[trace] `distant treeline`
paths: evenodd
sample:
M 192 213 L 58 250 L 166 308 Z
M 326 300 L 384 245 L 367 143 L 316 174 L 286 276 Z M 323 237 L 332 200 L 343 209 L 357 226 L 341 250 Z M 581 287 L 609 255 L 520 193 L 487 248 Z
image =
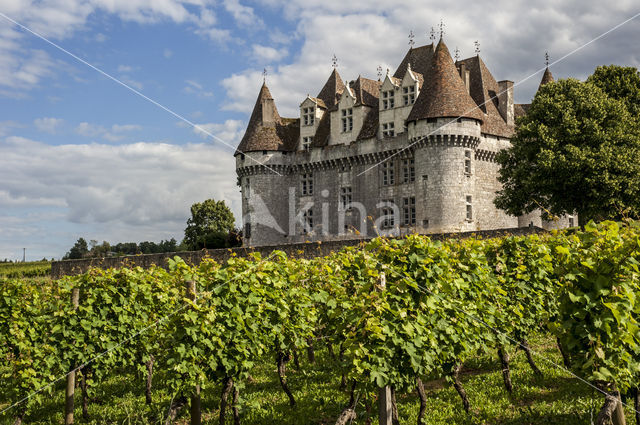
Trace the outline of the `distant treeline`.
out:
M 182 251 L 189 249 L 182 244 L 178 244 L 177 239 L 161 240 L 159 243 L 148 241 L 138 243 L 134 242 L 124 242 L 112 244 L 104 240 L 100 245 L 96 240 L 92 240 L 88 243 L 84 238 L 79 238 L 73 247 L 65 255 L 62 259 L 75 259 L 105 257 L 144 254 L 162 253 Z

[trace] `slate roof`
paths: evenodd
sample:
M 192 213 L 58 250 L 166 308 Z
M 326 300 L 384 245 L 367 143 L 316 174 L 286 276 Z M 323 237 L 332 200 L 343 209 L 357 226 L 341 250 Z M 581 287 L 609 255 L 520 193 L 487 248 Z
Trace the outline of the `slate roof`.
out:
M 514 115 L 516 119 L 526 115 L 531 105 L 532 104 L 515 104 L 514 107 Z
M 500 90 L 497 82 L 482 59 L 478 56 L 474 56 L 457 62 L 458 70 L 463 63 L 469 72 L 470 85 L 469 83 L 469 91 L 472 98 L 484 115 L 484 118 L 481 130 L 484 133 L 504 137 L 511 137 L 513 133 L 513 127 L 506 124 L 506 120 L 499 111 L 498 107 L 499 103 L 498 95 Z
M 318 127 L 315 134 L 311 144 L 312 147 L 322 147 L 327 145 L 330 134 L 330 113 L 326 112 L 323 116 L 318 124 Z
M 500 90 L 497 82 L 480 57 L 476 56 L 454 63 L 446 44 L 441 39 L 437 46 L 431 44 L 409 49 L 391 78 L 394 83 L 399 84 L 409 68 L 419 81 L 420 93 L 406 121 L 433 118 L 450 118 L 465 117 L 480 120 L 483 133 L 510 138 L 514 130 L 513 126 L 508 126 L 504 117 L 500 114 L 497 96 Z M 300 134 L 300 119 L 280 118 L 274 103 L 275 123 L 270 126 L 262 124 L 262 104 L 264 100 L 273 100 L 269 90 L 263 84 L 250 118 L 246 132 L 235 153 L 265 150 L 270 151 L 296 151 Z M 336 110 L 338 102 L 346 87 L 338 71 L 334 69 L 317 96 L 310 98 L 326 111 L 320 120 L 311 147 L 327 146 L 331 131 L 330 111 Z M 356 99 L 355 104 L 370 107 L 356 140 L 368 139 L 377 136 L 379 122 L 378 99 L 381 82 L 359 76 L 357 80 L 349 82 L 349 87 Z M 459 71 L 462 64 L 469 70 L 470 83 L 468 92 Z M 514 114 L 517 119 L 526 113 L 530 104 L 515 104 Z M 541 86 L 554 79 L 547 68 L 541 82 Z
M 371 138 L 376 137 L 378 129 L 379 121 L 379 107 L 375 107 L 370 109 L 364 119 L 363 125 L 360 132 L 355 140 L 362 140 Z
M 544 85 L 550 82 L 554 82 L 554 78 L 551 72 L 548 67 L 547 67 L 544 72 L 543 75 L 541 82 L 539 86 L 538 90 Z
M 340 96 L 344 92 L 345 86 L 336 68 L 332 72 L 327 81 L 319 93 L 317 98 L 322 100 L 325 105 L 326 109 L 333 109 L 336 105 L 338 101 Z
M 379 104 L 379 99 L 378 101 L 380 87 L 382 83 L 379 81 L 369 79 L 359 76 L 358 79 L 350 83 L 350 88 L 356 97 L 355 106 L 362 105 L 378 108 Z
M 325 109 L 328 109 L 326 104 L 322 99 L 314 97 L 309 96 L 309 99 L 313 100 L 317 105 Z
M 263 106 L 263 101 L 274 101 L 266 84 L 263 84 L 261 88 L 248 124 L 247 129 L 234 155 L 255 151 L 291 151 L 295 150 L 299 138 L 300 128 L 300 119 L 281 118 L 274 103 L 274 125 L 265 125 L 262 121 Z
M 514 112 L 515 118 L 519 118 L 527 114 L 531 104 L 514 104 Z M 544 85 L 550 82 L 554 82 L 554 77 L 548 67 L 544 71 L 538 90 Z
M 414 121 L 422 119 L 447 117 L 455 118 L 460 117 L 472 118 L 483 122 L 483 115 L 469 94 L 458 72 L 447 47 L 441 38 L 434 52 L 430 69 L 425 74 L 425 82 L 406 121 Z
M 434 48 L 433 44 L 427 45 L 409 49 L 407 53 L 393 75 L 393 77 L 401 79 L 403 78 L 409 65 L 410 65 L 412 72 L 420 74 L 423 76 L 427 75 L 432 65 L 432 60 L 434 52 Z

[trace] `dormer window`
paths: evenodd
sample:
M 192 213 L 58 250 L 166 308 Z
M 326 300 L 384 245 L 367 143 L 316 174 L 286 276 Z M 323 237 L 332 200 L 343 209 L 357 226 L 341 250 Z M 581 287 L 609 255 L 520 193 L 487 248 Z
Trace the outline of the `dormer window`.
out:
M 348 132 L 352 131 L 353 127 L 353 109 L 351 108 L 346 108 L 348 109 L 343 109 L 341 113 L 342 115 L 342 132 Z
M 311 146 L 311 143 L 313 138 L 310 136 L 306 137 L 303 137 L 302 140 L 302 144 L 301 146 L 302 150 L 307 151 L 309 151 Z
M 313 107 L 309 107 L 307 108 L 303 108 L 303 125 L 308 126 L 314 125 L 315 119 L 315 108 Z
M 406 87 L 403 87 L 403 100 L 404 106 L 406 106 L 411 105 L 415 103 L 415 86 L 410 86 Z
M 382 131 L 383 137 L 394 137 L 395 133 L 394 127 L 394 123 L 392 122 L 388 122 L 390 123 L 383 123 L 382 126 Z
M 386 110 L 394 108 L 394 98 L 393 96 L 394 94 L 392 90 L 388 91 L 386 91 L 382 92 L 382 109 Z

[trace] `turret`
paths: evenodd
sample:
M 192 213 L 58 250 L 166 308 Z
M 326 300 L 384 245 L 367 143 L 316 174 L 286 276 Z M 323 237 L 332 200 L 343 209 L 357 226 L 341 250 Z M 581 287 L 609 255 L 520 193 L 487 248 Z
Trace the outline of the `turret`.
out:
M 554 81 L 554 78 L 551 72 L 547 66 L 544 72 L 542 79 L 539 86 L 538 90 L 544 85 L 546 84 Z
M 288 219 L 286 209 L 274 208 L 288 198 L 287 188 L 291 185 L 286 171 L 290 155 L 286 154 L 294 151 L 298 142 L 300 130 L 299 119 L 282 118 L 279 114 L 273 98 L 267 86 L 263 83 L 248 123 L 246 131 L 235 153 L 236 159 L 236 170 L 242 194 L 242 206 L 244 230 L 243 241 L 245 245 L 272 243 L 280 243 L 285 240 Z
M 416 194 L 416 204 L 424 206 L 417 225 L 428 227 L 428 231 L 439 232 L 476 230 L 477 201 L 475 187 L 475 149 L 480 142 L 483 114 L 469 94 L 468 90 L 442 38 L 434 51 L 430 67 L 424 77 L 424 84 L 407 119 L 409 140 L 415 144 L 415 160 L 416 174 L 421 178 L 420 189 Z

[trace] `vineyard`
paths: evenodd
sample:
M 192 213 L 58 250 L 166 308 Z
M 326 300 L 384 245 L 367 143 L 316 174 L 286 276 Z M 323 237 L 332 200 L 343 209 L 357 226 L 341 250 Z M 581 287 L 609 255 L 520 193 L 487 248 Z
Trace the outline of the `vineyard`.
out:
M 393 423 L 498 423 L 486 416 L 488 401 L 503 394 L 506 405 L 520 404 L 516 394 L 532 380 L 549 392 L 564 384 L 569 405 L 598 401 L 592 418 L 576 418 L 556 407 L 541 421 L 549 423 L 622 423 L 640 420 L 637 389 L 640 376 L 640 222 L 589 224 L 585 230 L 483 240 L 474 239 L 435 241 L 421 235 L 399 240 L 377 239 L 359 247 L 351 247 L 327 257 L 310 260 L 292 259 L 277 251 L 267 257 L 233 258 L 223 265 L 208 259 L 193 267 L 176 258 L 168 268 L 93 270 L 83 275 L 56 280 L 0 279 L 0 420 L 4 423 L 47 423 L 76 422 L 104 423 L 92 405 L 104 403 L 105 385 L 143 394 L 148 413 L 132 422 L 131 415 L 118 419 L 117 423 L 278 423 L 353 424 L 377 423 L 379 389 L 390 387 Z M 499 379 L 472 379 L 467 371 L 490 367 L 496 362 Z M 434 383 L 451 391 L 446 404 L 434 395 Z M 276 388 L 288 405 L 274 409 Z M 457 421 L 441 419 L 449 409 L 457 410 Z M 504 419 L 503 423 L 537 423 L 533 415 L 525 422 Z
M 0 263 L 0 278 L 8 278 L 12 279 L 17 278 L 24 278 L 43 277 L 48 276 L 51 270 L 51 262 L 47 261 L 36 261 L 38 262 L 14 263 Z

